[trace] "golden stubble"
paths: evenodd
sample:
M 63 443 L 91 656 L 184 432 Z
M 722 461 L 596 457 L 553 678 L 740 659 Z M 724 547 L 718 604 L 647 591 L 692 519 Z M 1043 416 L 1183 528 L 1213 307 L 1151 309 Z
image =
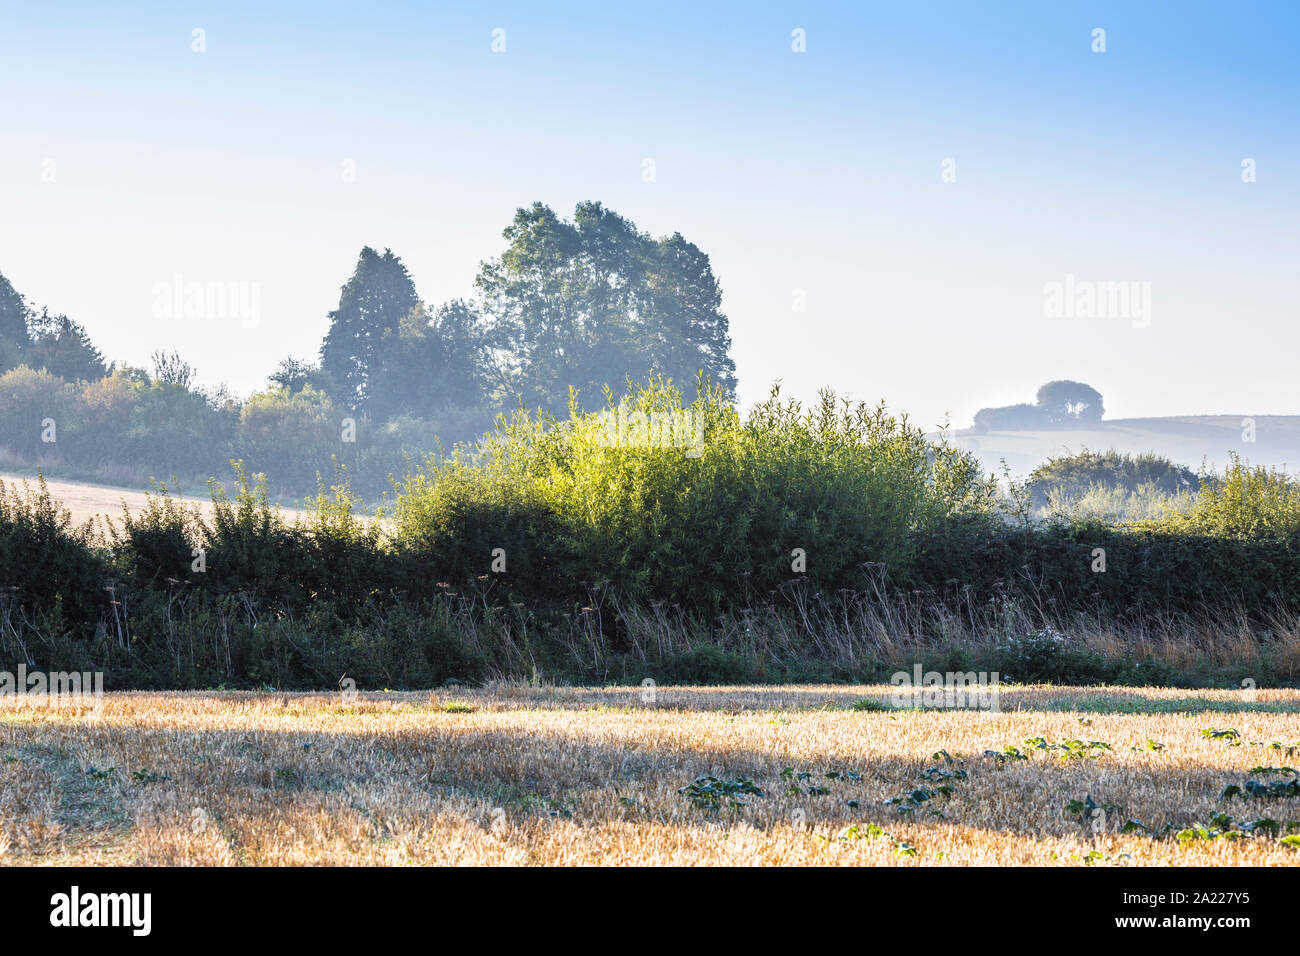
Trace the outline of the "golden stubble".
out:
M 886 687 L 657 688 L 650 703 L 643 688 L 542 688 L 497 684 L 427 693 L 368 693 L 349 701 L 338 695 L 230 693 L 109 693 L 99 709 L 52 708 L 7 700 L 0 707 L 0 862 L 5 864 L 296 865 L 1080 865 L 1095 851 L 1095 865 L 1296 865 L 1300 852 L 1268 837 L 1188 843 L 1117 832 L 1127 818 L 1182 829 L 1224 811 L 1238 819 L 1300 819 L 1300 799 L 1220 801 L 1220 792 L 1259 765 L 1298 766 L 1300 755 L 1249 744 L 1296 743 L 1300 735 L 1300 690 L 1261 690 L 1245 705 L 1242 691 L 1003 687 L 1000 714 L 965 710 L 853 710 L 864 697 L 886 701 Z M 692 805 L 678 790 L 700 775 L 750 779 L 767 793 L 713 815 Z M 907 817 L 881 802 L 920 786 L 929 767 L 966 769 L 969 778 Z M 1112 749 L 1096 759 L 1063 760 L 1023 744 L 1037 737 L 1107 742 Z M 1064 810 L 1066 802 L 1087 797 L 1115 808 L 1100 834 Z M 1233 747 L 1201 736 L 1204 727 L 1236 728 L 1245 744 Z M 1010 744 L 1032 754 L 1029 760 L 1001 762 L 981 756 Z M 838 839 L 851 824 L 880 826 L 888 836 Z M 785 768 L 811 775 L 803 781 L 781 778 Z M 915 848 L 914 857 L 896 852 L 903 842 Z M 958 763 L 931 758 L 946 750 Z

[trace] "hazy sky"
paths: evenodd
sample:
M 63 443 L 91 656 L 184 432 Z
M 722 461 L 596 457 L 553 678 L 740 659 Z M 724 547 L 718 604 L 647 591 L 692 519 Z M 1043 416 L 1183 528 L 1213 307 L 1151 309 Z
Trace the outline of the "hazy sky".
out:
M 479 261 L 499 253 L 514 208 L 540 200 L 569 216 L 578 200 L 598 199 L 656 235 L 678 230 L 708 253 L 722 285 L 744 403 L 763 397 L 774 378 L 803 398 L 825 384 L 906 412 L 928 427 L 948 413 L 963 427 L 980 406 L 1030 400 L 1043 380 L 1076 377 L 1101 390 L 1110 416 L 1210 413 L 1300 413 L 1300 122 L 1300 3 L 698 3 L 216 3 L 6 3 L 0 19 L 0 269 L 28 298 L 79 319 L 110 358 L 143 365 L 154 348 L 177 349 L 198 366 L 201 380 L 251 393 L 284 355 L 313 356 L 361 246 L 390 247 L 405 260 L 426 303 L 469 294 Z M 1045 283 L 1149 282 L 1149 316 L 1049 318 Z M 160 315 L 156 298 L 180 276 L 183 283 L 243 283 L 261 296 L 259 321 Z M 794 29 L 805 31 L 807 52 L 792 51 Z M 1105 29 L 1105 52 L 1094 52 L 1093 29 Z M 505 52 L 493 52 L 493 30 L 504 29 Z M 1244 159 L 1254 160 L 1255 182 L 1243 182 Z M 198 27 L 207 52 L 193 52 Z

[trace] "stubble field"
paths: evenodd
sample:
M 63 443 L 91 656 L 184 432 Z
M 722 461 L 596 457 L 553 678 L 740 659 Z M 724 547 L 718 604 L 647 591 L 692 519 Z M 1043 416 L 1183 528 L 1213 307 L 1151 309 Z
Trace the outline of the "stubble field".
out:
M 50 707 L 7 698 L 0 705 L 0 863 L 8 865 L 450 865 L 1293 865 L 1300 861 L 1300 838 L 1288 841 L 1287 821 L 1300 821 L 1294 769 L 1300 762 L 1300 690 L 1197 691 L 1039 687 L 1002 687 L 999 711 L 890 708 L 888 687 L 657 688 L 650 702 L 642 688 L 570 689 L 493 685 L 416 694 L 145 693 L 107 694 L 100 708 Z

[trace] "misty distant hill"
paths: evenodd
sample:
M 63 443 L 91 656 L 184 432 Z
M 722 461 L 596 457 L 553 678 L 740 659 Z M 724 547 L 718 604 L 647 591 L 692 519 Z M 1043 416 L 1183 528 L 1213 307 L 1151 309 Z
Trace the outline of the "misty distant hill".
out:
M 1081 426 L 1020 430 L 993 430 L 978 434 L 974 428 L 950 431 L 952 443 L 977 455 L 988 471 L 999 472 L 1004 458 L 1015 474 L 1023 476 L 1048 458 L 1077 453 L 1084 447 L 1098 452 L 1110 449 L 1132 454 L 1152 451 L 1198 471 L 1203 461 L 1212 469 L 1221 471 L 1233 451 L 1252 464 L 1280 466 L 1292 472 L 1300 471 L 1300 416 L 1211 415 L 1199 416 L 1112 419 Z M 1254 421 L 1254 442 L 1244 439 L 1245 420 Z

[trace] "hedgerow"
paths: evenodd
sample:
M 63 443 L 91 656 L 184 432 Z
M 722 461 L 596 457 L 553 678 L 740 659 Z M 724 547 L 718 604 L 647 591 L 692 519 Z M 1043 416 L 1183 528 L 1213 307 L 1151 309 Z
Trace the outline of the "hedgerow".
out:
M 41 482 L 26 491 L 0 486 L 0 667 L 102 668 L 116 686 L 328 686 L 347 676 L 372 686 L 407 686 L 499 676 L 680 680 L 881 679 L 903 658 L 979 665 L 1034 680 L 1212 682 L 1239 679 L 1244 664 L 1236 650 L 1156 660 L 1150 647 L 1248 633 L 1253 679 L 1299 680 L 1300 492 L 1288 477 L 1237 463 L 1204 486 L 1191 506 L 1149 521 L 1116 523 L 1085 517 L 1025 520 L 971 458 L 878 407 L 848 404 L 828 393 L 810 410 L 774 394 L 743 419 L 720 392 L 704 384 L 689 405 L 670 383 L 657 379 L 600 415 L 574 410 L 567 421 L 516 414 L 478 446 L 425 462 L 397 484 L 394 511 L 376 520 L 361 517 L 345 473 L 319 493 L 306 519 L 291 523 L 269 502 L 264 481 L 236 463 L 233 495 L 214 482 L 212 511 L 201 513 L 159 487 L 144 510 L 103 527 L 75 527 Z M 1067 635 L 1065 645 L 1034 643 L 1046 627 Z

